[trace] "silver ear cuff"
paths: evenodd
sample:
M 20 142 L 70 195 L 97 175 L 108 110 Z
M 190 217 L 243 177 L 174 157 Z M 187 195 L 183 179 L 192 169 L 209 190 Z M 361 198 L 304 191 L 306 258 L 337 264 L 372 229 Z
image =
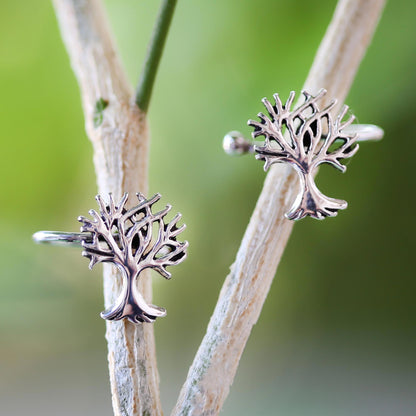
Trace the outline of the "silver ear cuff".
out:
M 92 219 L 81 216 L 77 220 L 82 223 L 81 233 L 70 233 L 50 231 L 41 231 L 34 234 L 33 239 L 39 243 L 48 243 L 62 245 L 74 245 L 83 247 L 82 255 L 90 259 L 89 269 L 98 263 L 105 262 L 113 263 L 120 271 L 123 277 L 122 290 L 113 306 L 101 313 L 101 317 L 108 320 L 120 320 L 125 318 L 134 323 L 145 322 L 152 322 L 158 317 L 166 316 L 166 310 L 147 303 L 137 288 L 137 282 L 142 271 L 149 267 L 168 279 L 172 276 L 165 268 L 181 263 L 186 257 L 188 242 L 177 242 L 177 236 L 185 229 L 186 225 L 176 226 L 182 215 L 178 214 L 169 222 L 165 222 L 165 217 L 172 208 L 169 204 L 160 212 L 152 213 L 152 206 L 161 199 L 161 195 L 157 194 L 148 200 L 140 193 L 136 194 L 138 199 L 138 205 L 130 209 L 125 208 L 128 197 L 127 192 L 116 206 L 111 193 L 109 197 L 109 203 L 104 202 L 101 196 L 97 195 L 96 199 L 99 205 L 99 211 L 89 210 Z
M 326 162 L 345 173 L 347 167 L 340 162 L 351 157 L 359 150 L 358 141 L 367 141 L 380 140 L 384 133 L 382 129 L 373 125 L 352 125 L 355 118 L 352 114 L 346 118 L 349 108 L 345 105 L 334 119 L 330 112 L 336 104 L 336 99 L 321 110 L 316 102 L 327 93 L 322 89 L 315 97 L 305 91 L 302 92 L 304 99 L 303 103 L 291 110 L 295 96 L 295 92 L 291 92 L 284 106 L 278 94 L 274 94 L 274 103 L 270 103 L 265 97 L 262 101 L 269 115 L 258 113 L 259 121 L 249 120 L 248 125 L 254 127 L 253 140 L 262 135 L 265 141 L 261 143 L 250 143 L 242 135 L 235 131 L 228 133 L 223 139 L 223 147 L 227 154 L 235 155 L 249 153 L 256 153 L 256 159 L 264 161 L 265 172 L 275 163 L 287 163 L 294 167 L 299 176 L 301 188 L 290 210 L 285 215 L 288 219 L 298 220 L 308 216 L 318 219 L 336 216 L 339 210 L 347 208 L 347 202 L 325 196 L 316 186 L 314 177 L 318 167 Z

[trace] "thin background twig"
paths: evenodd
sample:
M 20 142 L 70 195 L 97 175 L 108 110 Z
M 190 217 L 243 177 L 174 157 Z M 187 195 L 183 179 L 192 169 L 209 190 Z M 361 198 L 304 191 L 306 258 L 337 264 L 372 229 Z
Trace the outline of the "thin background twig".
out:
M 110 192 L 118 199 L 123 191 L 147 193 L 148 144 L 149 136 L 145 114 L 148 108 L 151 91 L 160 54 L 150 49 L 135 99 L 121 67 L 100 0 L 54 0 L 55 6 L 61 29 L 81 90 L 87 131 L 94 148 L 94 156 L 99 192 L 103 194 Z M 206 333 L 182 390 L 173 415 L 217 415 L 227 396 L 242 353 L 252 328 L 259 315 L 293 225 L 283 216 L 297 193 L 297 177 L 288 167 L 273 166 L 268 175 L 234 263 L 224 285 Z M 304 88 L 313 94 L 323 87 L 328 90 L 327 98 L 338 97 L 340 106 L 345 98 L 361 60 L 370 41 L 384 5 L 384 0 L 340 0 L 333 19 L 317 54 Z M 133 325 L 125 321 L 107 323 L 107 337 L 109 348 L 109 359 L 114 411 L 116 415 L 161 415 L 153 330 L 152 325 Z M 160 49 L 163 45 L 176 1 L 165 0 L 158 21 L 162 26 L 156 29 L 153 40 Z M 104 267 L 104 289 L 106 306 L 112 303 L 120 288 L 119 275 L 110 267 Z M 140 288 L 149 302 L 151 297 L 151 281 L 147 275 Z
M 155 76 L 176 0 L 163 0 L 146 62 L 138 91 L 137 101 L 142 107 L 136 105 L 134 93 L 122 67 L 102 4 L 100 0 L 53 0 L 61 31 L 81 92 L 87 133 L 93 145 L 95 166 L 99 192 L 105 197 L 110 191 L 118 201 L 125 191 L 133 195 L 139 191 L 148 195 L 148 164 L 149 134 L 145 112 L 148 107 Z M 159 381 L 156 359 L 153 325 L 135 325 L 125 320 L 113 322 L 107 321 L 108 356 L 113 408 L 116 416 L 161 415 L 162 411 L 160 402 Z M 112 266 L 104 265 L 104 296 L 106 309 L 113 303 L 121 289 L 122 280 L 117 270 Z M 151 301 L 152 291 L 149 273 L 145 270 L 140 279 L 140 289 L 147 302 Z M 130 197 L 130 204 L 135 199 Z

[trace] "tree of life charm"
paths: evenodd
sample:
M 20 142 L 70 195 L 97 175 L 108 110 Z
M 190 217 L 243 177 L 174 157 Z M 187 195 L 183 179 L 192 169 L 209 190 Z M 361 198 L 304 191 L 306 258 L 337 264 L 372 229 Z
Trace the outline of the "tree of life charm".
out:
M 165 267 L 180 264 L 186 257 L 187 242 L 178 242 L 176 238 L 184 229 L 186 225 L 176 226 L 182 215 L 178 214 L 168 223 L 163 222 L 165 217 L 171 209 L 170 204 L 157 213 L 152 213 L 152 206 L 162 197 L 159 193 L 147 200 L 141 193 L 137 194 L 139 203 L 136 207 L 129 209 L 124 208 L 129 195 L 125 193 L 117 206 L 110 193 L 108 205 L 104 202 L 99 194 L 96 198 L 100 209 L 98 214 L 94 209 L 89 211 L 92 219 L 81 216 L 77 219 L 82 223 L 81 232 L 90 233 L 92 239 L 81 241 L 84 248 L 82 255 L 90 259 L 89 269 L 99 262 L 111 262 L 121 271 L 123 280 L 121 292 L 114 305 L 101 313 L 102 318 L 109 320 L 119 320 L 125 318 L 134 323 L 145 322 L 152 322 L 158 317 L 167 315 L 165 309 L 147 303 L 137 288 L 137 281 L 141 272 L 148 267 L 155 270 L 168 280 L 172 276 Z
M 291 92 L 284 106 L 278 94 L 274 94 L 275 104 L 270 103 L 265 97 L 262 101 L 268 112 L 268 116 L 262 113 L 257 114 L 261 121 L 248 120 L 248 125 L 254 127 L 253 138 L 264 136 L 265 140 L 263 146 L 255 146 L 256 158 L 265 161 L 264 170 L 267 171 L 273 163 L 287 163 L 294 167 L 299 176 L 301 186 L 301 190 L 289 212 L 284 215 L 289 219 L 294 220 L 301 219 L 308 215 L 317 219 L 336 216 L 338 211 L 347 207 L 347 201 L 327 197 L 319 191 L 314 181 L 314 174 L 320 164 L 328 163 L 345 173 L 346 166 L 340 163 L 342 159 L 350 158 L 358 151 L 357 134 L 343 130 L 355 120 L 353 114 L 343 121 L 348 111 L 348 106 L 344 106 L 335 119 L 331 115 L 331 111 L 336 104 L 336 100 L 331 101 L 324 109 L 319 109 L 317 102 L 327 91 L 322 89 L 315 97 L 305 91 L 302 91 L 305 101 L 291 111 L 296 92 Z

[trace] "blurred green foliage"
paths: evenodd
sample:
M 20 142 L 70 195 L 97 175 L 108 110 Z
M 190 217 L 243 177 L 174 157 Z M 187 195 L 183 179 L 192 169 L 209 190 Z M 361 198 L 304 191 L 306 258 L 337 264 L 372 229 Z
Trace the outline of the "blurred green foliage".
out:
M 416 3 L 409 0 L 390 1 L 347 101 L 360 122 L 379 124 L 387 132 L 382 143 L 363 145 L 345 175 L 323 168 L 317 182 L 329 195 L 349 200 L 349 209 L 326 221 L 305 220 L 296 225 L 259 322 L 252 334 L 224 414 L 287 415 L 410 415 L 416 396 L 410 386 L 415 385 L 415 275 L 412 257 L 415 247 L 414 147 L 416 36 L 414 20 Z M 33 245 L 30 234 L 41 229 L 78 230 L 77 216 L 94 207 L 95 183 L 91 146 L 86 136 L 79 94 L 49 1 L 3 0 L 0 4 L 0 42 L 1 208 L 0 351 L 2 369 L 0 379 L 4 394 L 0 396 L 9 416 L 24 414 L 26 400 L 32 414 L 56 414 L 61 384 L 71 398 L 67 404 L 68 414 L 111 414 L 105 367 L 104 324 L 98 315 L 102 307 L 100 269 L 90 273 L 78 250 Z M 155 323 L 165 410 L 172 406 L 207 324 L 220 289 L 238 247 L 265 177 L 260 163 L 251 158 L 230 158 L 222 153 L 221 140 L 226 131 L 236 129 L 250 135 L 245 122 L 262 110 L 260 99 L 277 91 L 283 96 L 300 89 L 334 9 L 336 1 L 216 0 L 207 2 L 179 1 L 149 110 L 152 135 L 149 193 L 159 192 L 181 213 L 188 227 L 185 238 L 190 241 L 189 259 L 175 269 L 172 282 L 154 276 L 155 303 L 168 308 L 168 317 Z M 159 2 L 148 0 L 106 0 L 106 6 L 131 83 L 136 83 Z M 35 391 L 31 383 L 40 377 L 46 387 Z M 78 392 L 80 374 L 87 380 Z M 11 406 L 13 394 L 23 398 Z

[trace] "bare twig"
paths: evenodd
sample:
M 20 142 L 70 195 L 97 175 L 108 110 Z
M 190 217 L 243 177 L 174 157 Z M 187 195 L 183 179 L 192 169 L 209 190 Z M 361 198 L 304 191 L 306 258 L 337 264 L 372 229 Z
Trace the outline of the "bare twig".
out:
M 149 45 L 147 54 L 137 88 L 135 102 L 142 111 L 147 112 L 154 83 L 163 49 L 169 29 L 172 18 L 175 8 L 177 0 L 162 0 L 162 2 Z
M 252 328 L 258 318 L 294 223 L 283 217 L 295 198 L 298 187 L 296 172 L 283 165 L 273 165 L 268 175 L 233 265 L 220 293 L 219 299 L 203 340 L 191 367 L 177 403 L 172 415 L 208 415 L 213 416 L 218 414 L 228 394 L 237 369 L 238 363 Z M 332 20 L 319 49 L 304 87 L 308 92 L 315 94 L 322 88 L 326 88 L 328 92 L 322 105 L 327 105 L 332 96 L 338 98 L 338 106 L 342 104 L 348 92 L 360 62 L 369 44 L 384 5 L 385 0 L 340 0 Z
M 111 192 L 118 201 L 124 191 L 132 193 L 140 191 L 147 195 L 148 147 L 149 135 L 145 115 L 132 100 L 133 92 L 126 78 L 117 55 L 100 0 L 53 0 L 63 37 L 70 56 L 70 60 L 80 85 L 88 135 L 94 147 L 94 159 L 99 191 L 103 196 Z M 114 414 L 123 416 L 148 415 L 162 415 L 159 394 L 159 380 L 156 361 L 153 326 L 148 324 L 136 325 L 124 320 L 113 322 L 107 322 L 107 333 L 109 366 Z M 104 285 L 105 307 L 111 306 L 121 289 L 122 278 L 112 266 L 104 265 Z M 148 303 L 151 299 L 151 283 L 148 275 L 142 277 L 140 290 Z

